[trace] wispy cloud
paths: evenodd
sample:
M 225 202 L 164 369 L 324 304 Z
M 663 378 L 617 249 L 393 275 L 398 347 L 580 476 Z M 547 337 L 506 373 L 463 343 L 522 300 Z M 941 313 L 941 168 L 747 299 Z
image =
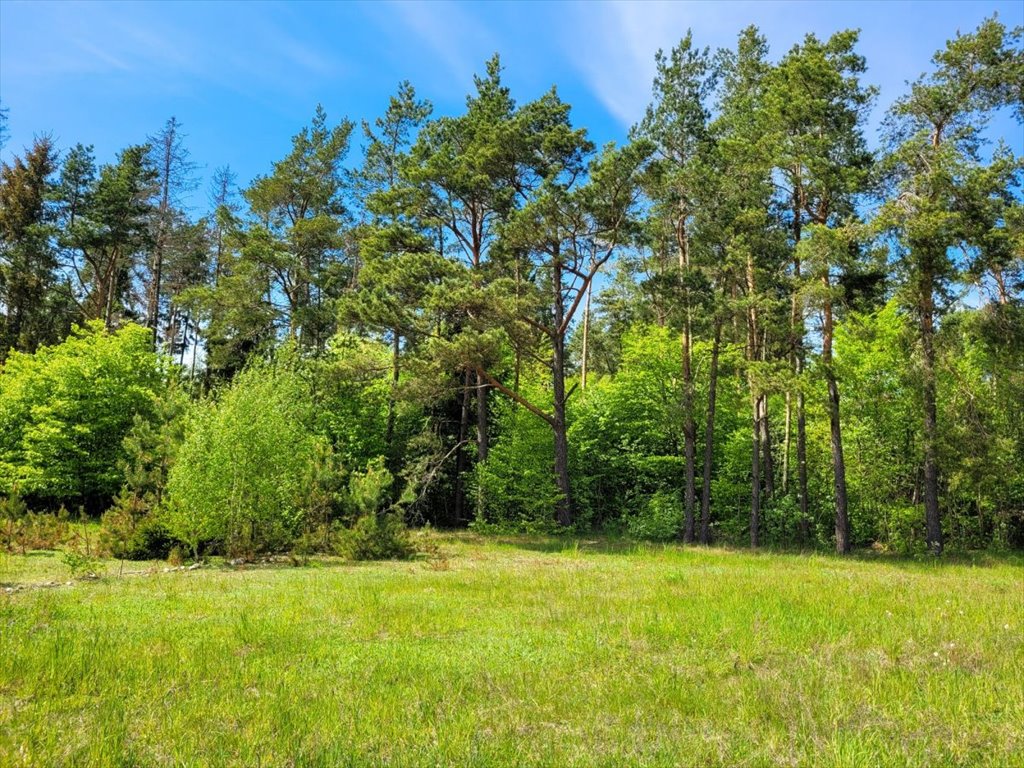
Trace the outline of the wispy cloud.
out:
M 467 79 L 479 68 L 481 58 L 497 49 L 495 40 L 488 28 L 467 10 L 466 6 L 453 2 L 412 2 L 408 0 L 398 0 L 383 5 L 398 21 L 427 47 L 432 55 L 442 64 L 450 77 L 459 81 Z
M 247 13 L 239 3 L 212 7 L 209 27 L 197 30 L 182 19 L 171 4 L 137 5 L 129 15 L 123 7 L 101 4 L 41 4 L 29 21 L 40 28 L 18 36 L 5 37 L 5 44 L 17 50 L 4 51 L 5 76 L 25 79 L 112 74 L 130 72 L 137 82 L 145 82 L 156 88 L 178 89 L 209 84 L 255 94 L 270 87 L 277 90 L 295 88 L 294 84 L 341 74 L 347 69 L 341 59 L 309 33 L 301 39 L 288 31 L 272 17 L 276 9 L 287 15 L 290 9 L 267 7 L 266 12 L 240 23 L 239 13 Z M 48 28 L 51 44 L 41 47 L 28 44 Z
M 601 2 L 575 4 L 574 9 L 578 24 L 583 30 L 583 44 L 571 46 L 569 57 L 598 99 L 623 126 L 631 125 L 640 119 L 650 98 L 651 86 L 655 72 L 655 53 L 659 48 L 668 49 L 677 44 L 689 28 L 700 25 L 707 33 L 736 28 L 736 8 L 716 3 L 650 2 Z
M 84 54 L 88 63 L 105 68 L 110 68 L 125 71 L 129 71 L 133 68 L 120 57 L 86 39 L 80 38 L 75 38 L 71 41 L 78 51 Z M 79 71 L 89 67 L 83 66 L 84 62 L 66 58 L 63 65 L 58 70 L 66 68 Z

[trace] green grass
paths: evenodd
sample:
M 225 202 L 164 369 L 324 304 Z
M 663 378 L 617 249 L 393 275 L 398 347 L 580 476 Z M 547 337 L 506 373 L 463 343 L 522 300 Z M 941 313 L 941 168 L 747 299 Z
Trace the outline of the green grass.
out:
M 306 567 L 222 568 L 117 577 L 118 563 L 108 563 L 100 580 L 0 593 L 0 765 L 110 765 L 355 766 L 370 765 L 997 766 L 1018 765 L 1024 750 L 1024 567 L 1019 557 L 945 563 L 688 549 L 446 536 L 437 539 L 447 557 L 413 562 L 354 565 L 332 562 Z M 6 585 L 68 579 L 67 570 L 53 555 L 0 556 L 0 581 Z

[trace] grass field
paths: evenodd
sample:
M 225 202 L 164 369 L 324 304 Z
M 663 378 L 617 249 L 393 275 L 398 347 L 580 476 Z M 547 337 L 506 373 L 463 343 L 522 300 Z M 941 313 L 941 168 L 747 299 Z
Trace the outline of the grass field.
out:
M 434 766 L 439 765 L 1019 766 L 1024 749 L 1024 562 L 1018 558 L 982 558 L 940 563 L 617 545 L 602 541 L 504 540 L 438 535 L 439 555 L 410 563 L 281 565 L 117 575 L 118 563 L 106 563 L 101 579 L 67 584 L 68 570 L 54 554 L 0 555 L 0 765 Z

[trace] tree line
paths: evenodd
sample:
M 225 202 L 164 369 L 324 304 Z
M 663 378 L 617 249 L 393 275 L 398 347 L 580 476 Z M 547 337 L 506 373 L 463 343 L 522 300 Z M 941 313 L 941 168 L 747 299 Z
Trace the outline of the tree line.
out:
M 776 60 L 756 27 L 745 28 L 731 50 L 702 49 L 689 33 L 658 58 L 651 103 L 623 145 L 595 146 L 555 89 L 519 104 L 503 82 L 499 57 L 488 60 L 460 114 L 440 116 L 404 81 L 375 121 L 332 121 L 320 106 L 284 156 L 242 190 L 230 168 L 217 169 L 209 183 L 209 211 L 197 219 L 184 205 L 199 179 L 178 120 L 102 165 L 83 143 L 61 152 L 47 135 L 0 168 L 0 491 L 38 505 L 120 509 L 132 529 L 152 516 L 197 553 L 204 543 L 275 549 L 314 537 L 338 520 L 388 512 L 407 521 L 510 529 L 606 528 L 651 538 L 850 548 L 870 544 L 941 552 L 947 539 L 964 546 L 1024 543 L 1024 217 L 1021 161 L 1004 141 L 988 142 L 986 127 L 1001 110 L 1024 122 L 1024 34 L 993 17 L 936 53 L 930 70 L 888 109 L 877 150 L 869 144 L 867 122 L 876 101 L 855 30 L 805 38 Z

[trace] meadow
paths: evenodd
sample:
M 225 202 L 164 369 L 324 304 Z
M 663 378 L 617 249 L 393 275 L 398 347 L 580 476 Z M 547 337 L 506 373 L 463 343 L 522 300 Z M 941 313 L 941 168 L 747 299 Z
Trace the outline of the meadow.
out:
M 330 559 L 237 566 L 212 562 L 194 570 L 166 570 L 166 563 L 99 563 L 96 578 L 71 578 L 67 564 L 53 551 L 0 556 L 0 766 L 368 766 L 501 765 L 574 766 L 1008 766 L 1024 753 L 1024 559 L 985 555 L 941 561 L 742 551 L 639 545 L 604 539 L 495 538 L 429 533 L 428 555 L 410 562 L 352 564 Z

